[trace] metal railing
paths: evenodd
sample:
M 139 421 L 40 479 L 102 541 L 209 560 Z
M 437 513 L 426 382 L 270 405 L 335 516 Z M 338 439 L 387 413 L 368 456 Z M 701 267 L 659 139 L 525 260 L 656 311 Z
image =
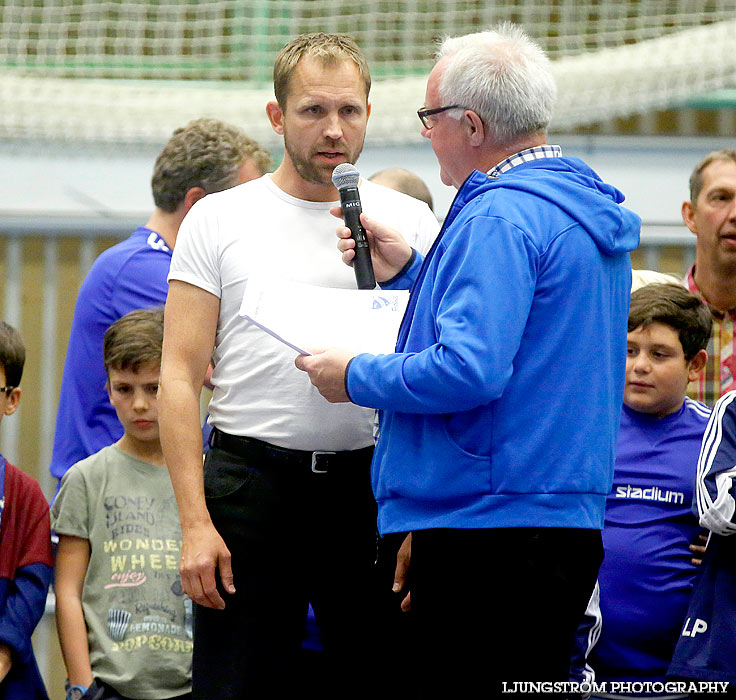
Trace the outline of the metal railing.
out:
M 17 413 L 0 425 L 0 449 L 9 461 L 17 464 L 38 479 L 47 497 L 52 497 L 56 485 L 48 472 L 61 376 L 74 305 L 79 287 L 95 259 L 102 250 L 131 232 L 143 218 L 104 220 L 76 217 L 0 217 L 0 268 L 2 275 L 0 286 L 0 317 L 20 331 L 26 346 L 26 364 L 22 381 L 23 396 Z

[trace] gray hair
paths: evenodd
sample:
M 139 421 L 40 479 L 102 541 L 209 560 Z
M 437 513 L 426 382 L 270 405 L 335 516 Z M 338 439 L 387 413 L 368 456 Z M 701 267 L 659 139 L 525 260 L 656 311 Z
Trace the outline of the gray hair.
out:
M 458 104 L 477 112 L 497 142 L 505 144 L 513 142 L 522 135 L 545 130 L 550 121 L 557 93 L 549 59 L 539 45 L 530 39 L 521 28 L 510 23 L 502 23 L 492 30 L 458 37 L 448 37 L 441 44 L 436 54 L 437 60 L 449 57 L 439 85 L 439 93 L 444 105 Z

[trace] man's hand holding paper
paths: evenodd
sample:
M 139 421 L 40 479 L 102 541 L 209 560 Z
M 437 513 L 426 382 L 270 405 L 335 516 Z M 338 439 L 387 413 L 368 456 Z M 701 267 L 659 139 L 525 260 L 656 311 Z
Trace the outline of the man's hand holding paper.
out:
M 355 356 L 353 352 L 337 348 L 332 348 L 324 351 L 313 351 L 311 355 L 299 355 L 294 362 L 297 368 L 308 373 L 311 382 L 318 390 L 321 395 L 331 403 L 350 402 L 345 385 L 345 373 L 350 360 Z

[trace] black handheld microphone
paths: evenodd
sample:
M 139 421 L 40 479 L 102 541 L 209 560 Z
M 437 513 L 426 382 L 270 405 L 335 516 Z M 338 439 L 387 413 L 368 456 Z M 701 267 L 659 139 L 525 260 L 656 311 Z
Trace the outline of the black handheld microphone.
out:
M 343 163 L 336 166 L 333 172 L 332 181 L 339 193 L 342 212 L 345 224 L 351 230 L 351 236 L 355 242 L 355 254 L 353 265 L 358 289 L 375 289 L 376 283 L 370 253 L 365 230 L 360 221 L 360 216 L 362 209 L 358 187 L 359 173 L 356 167 L 349 163 Z

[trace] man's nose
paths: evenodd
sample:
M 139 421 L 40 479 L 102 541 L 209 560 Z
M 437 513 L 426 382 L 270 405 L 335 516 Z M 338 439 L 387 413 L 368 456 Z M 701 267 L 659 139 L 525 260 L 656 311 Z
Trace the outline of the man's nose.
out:
M 736 221 L 736 197 L 734 197 L 731 201 L 728 213 L 729 220 L 732 221 Z
M 339 116 L 336 112 L 335 114 L 331 114 L 326 117 L 326 122 L 324 131 L 324 135 L 334 141 L 341 139 L 343 134 L 342 124 Z

